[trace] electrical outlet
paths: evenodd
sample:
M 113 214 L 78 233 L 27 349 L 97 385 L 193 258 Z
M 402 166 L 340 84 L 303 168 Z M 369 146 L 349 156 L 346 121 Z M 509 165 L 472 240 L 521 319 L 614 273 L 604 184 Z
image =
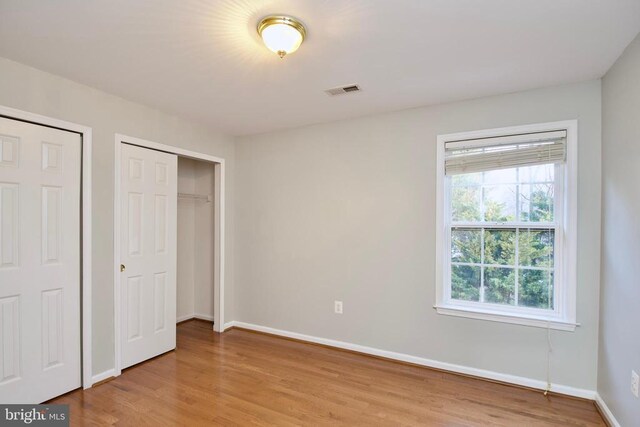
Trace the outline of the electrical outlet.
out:
M 343 302 L 341 301 L 334 301 L 334 312 L 337 314 L 343 314 Z
M 632 369 L 631 378 L 631 391 L 636 398 L 639 397 L 640 378 L 638 374 L 633 370 Z

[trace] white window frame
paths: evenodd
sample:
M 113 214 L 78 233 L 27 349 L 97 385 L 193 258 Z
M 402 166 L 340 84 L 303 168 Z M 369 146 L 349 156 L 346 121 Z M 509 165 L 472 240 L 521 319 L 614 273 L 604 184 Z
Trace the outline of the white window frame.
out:
M 577 120 L 561 121 L 441 135 L 437 136 L 436 249 L 436 303 L 434 307 L 439 314 L 568 331 L 574 331 L 576 326 L 577 257 L 577 139 L 578 125 Z M 554 205 L 556 217 L 556 229 L 554 271 L 554 311 L 518 307 L 486 303 L 476 303 L 450 299 L 451 237 L 450 204 L 449 197 L 452 178 L 445 175 L 445 143 L 454 141 L 563 130 L 567 132 L 566 142 L 567 152 L 565 164 L 556 166 L 555 185 L 556 195 Z M 499 223 L 489 225 L 499 227 Z M 523 222 L 522 227 L 528 227 Z

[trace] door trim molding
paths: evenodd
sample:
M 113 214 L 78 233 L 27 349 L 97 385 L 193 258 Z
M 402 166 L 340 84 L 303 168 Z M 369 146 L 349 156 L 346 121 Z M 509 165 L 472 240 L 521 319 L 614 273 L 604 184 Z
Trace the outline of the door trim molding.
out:
M 81 223 L 82 255 L 81 264 L 82 268 L 81 285 L 81 365 L 82 388 L 86 389 L 91 387 L 93 383 L 92 374 L 92 179 L 92 128 L 74 123 L 0 105 L 0 116 L 35 124 L 79 133 L 82 137 L 81 182 L 82 211 Z
M 223 333 L 226 328 L 224 321 L 224 294 L 225 272 L 225 194 L 226 184 L 225 179 L 226 171 L 224 158 L 184 149 L 117 133 L 115 137 L 114 190 L 114 313 L 114 338 L 115 342 L 114 369 L 114 376 L 121 375 L 121 310 L 120 249 L 121 242 L 120 235 L 120 207 L 121 199 L 120 195 L 121 149 L 122 144 L 125 143 L 174 154 L 188 158 L 206 161 L 215 164 L 214 207 L 216 222 L 214 226 L 214 298 L 219 297 L 214 302 L 214 331 Z

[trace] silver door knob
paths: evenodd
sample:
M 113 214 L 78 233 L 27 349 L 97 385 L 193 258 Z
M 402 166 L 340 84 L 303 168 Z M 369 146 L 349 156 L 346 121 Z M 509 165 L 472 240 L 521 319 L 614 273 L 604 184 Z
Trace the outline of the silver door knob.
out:
M 123 264 L 121 264 L 120 267 L 120 272 L 124 272 L 126 270 L 126 266 Z

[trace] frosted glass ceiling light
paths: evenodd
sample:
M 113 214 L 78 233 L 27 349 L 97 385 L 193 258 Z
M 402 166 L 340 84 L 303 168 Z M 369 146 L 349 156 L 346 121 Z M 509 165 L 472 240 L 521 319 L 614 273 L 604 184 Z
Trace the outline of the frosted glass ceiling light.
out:
M 267 16 L 258 25 L 257 29 L 265 44 L 270 50 L 278 54 L 282 58 L 286 55 L 295 52 L 299 47 L 303 41 L 306 35 L 306 30 L 303 24 L 294 18 L 286 16 Z

